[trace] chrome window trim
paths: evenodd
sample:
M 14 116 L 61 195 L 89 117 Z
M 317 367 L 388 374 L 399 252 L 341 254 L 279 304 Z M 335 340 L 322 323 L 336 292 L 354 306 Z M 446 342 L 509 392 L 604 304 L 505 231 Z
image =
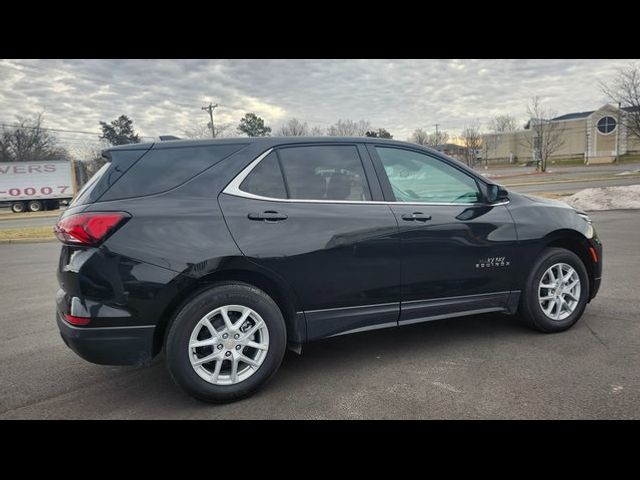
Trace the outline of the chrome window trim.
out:
M 273 146 L 260 155 L 241 171 L 222 191 L 222 193 L 238 197 L 264 201 L 292 203 L 333 204 L 356 204 L 379 205 L 405 205 L 450 206 L 498 206 L 508 204 L 509 200 L 493 204 L 479 203 L 458 203 L 436 202 L 400 202 L 378 201 L 338 200 L 296 199 L 291 199 L 268 197 L 257 195 L 241 190 L 240 186 L 245 179 L 260 162 L 274 150 Z

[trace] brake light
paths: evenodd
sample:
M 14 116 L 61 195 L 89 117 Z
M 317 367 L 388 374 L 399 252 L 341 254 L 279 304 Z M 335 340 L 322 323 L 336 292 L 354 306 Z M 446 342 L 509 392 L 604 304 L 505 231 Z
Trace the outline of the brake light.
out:
M 64 317 L 67 322 L 73 325 L 86 325 L 90 323 L 90 318 L 86 317 L 81 317 L 75 316 L 68 314 L 64 314 Z
M 61 242 L 69 244 L 93 246 L 97 245 L 104 240 L 120 226 L 130 217 L 128 214 L 120 212 L 90 212 L 71 215 L 58 221 L 54 228 L 54 231 L 57 237 Z

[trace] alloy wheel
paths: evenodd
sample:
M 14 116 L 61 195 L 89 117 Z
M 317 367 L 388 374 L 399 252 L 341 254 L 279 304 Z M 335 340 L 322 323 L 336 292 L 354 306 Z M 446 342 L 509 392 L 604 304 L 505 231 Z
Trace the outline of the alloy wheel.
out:
M 233 385 L 245 380 L 254 374 L 265 360 L 269 346 L 269 333 L 266 324 L 257 312 L 248 307 L 239 305 L 227 305 L 219 307 L 203 316 L 193 329 L 188 346 L 188 353 L 191 364 L 197 374 L 207 382 L 217 385 Z
M 540 306 L 545 315 L 553 320 L 560 321 L 565 319 L 573 313 L 579 304 L 581 289 L 580 279 L 578 273 L 573 267 L 565 263 L 557 263 L 548 268 L 543 275 L 540 281 L 538 289 L 538 298 Z

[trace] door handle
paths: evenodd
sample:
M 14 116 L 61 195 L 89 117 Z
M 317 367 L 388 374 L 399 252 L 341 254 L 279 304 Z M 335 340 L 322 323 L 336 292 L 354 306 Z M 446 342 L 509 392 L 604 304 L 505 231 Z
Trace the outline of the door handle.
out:
M 406 221 L 416 221 L 425 222 L 431 220 L 432 217 L 421 212 L 414 212 L 410 214 L 404 214 L 400 217 Z
M 261 213 L 249 213 L 247 217 L 251 220 L 255 220 L 267 222 L 273 222 L 286 220 L 289 217 L 276 211 L 265 211 Z

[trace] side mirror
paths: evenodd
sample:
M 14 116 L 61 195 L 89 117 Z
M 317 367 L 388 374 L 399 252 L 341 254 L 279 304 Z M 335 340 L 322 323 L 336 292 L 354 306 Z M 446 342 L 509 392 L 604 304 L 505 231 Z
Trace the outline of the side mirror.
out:
M 493 184 L 489 184 L 487 187 L 487 198 L 488 202 L 492 204 L 507 200 L 508 200 L 508 191 L 503 187 L 499 185 Z

